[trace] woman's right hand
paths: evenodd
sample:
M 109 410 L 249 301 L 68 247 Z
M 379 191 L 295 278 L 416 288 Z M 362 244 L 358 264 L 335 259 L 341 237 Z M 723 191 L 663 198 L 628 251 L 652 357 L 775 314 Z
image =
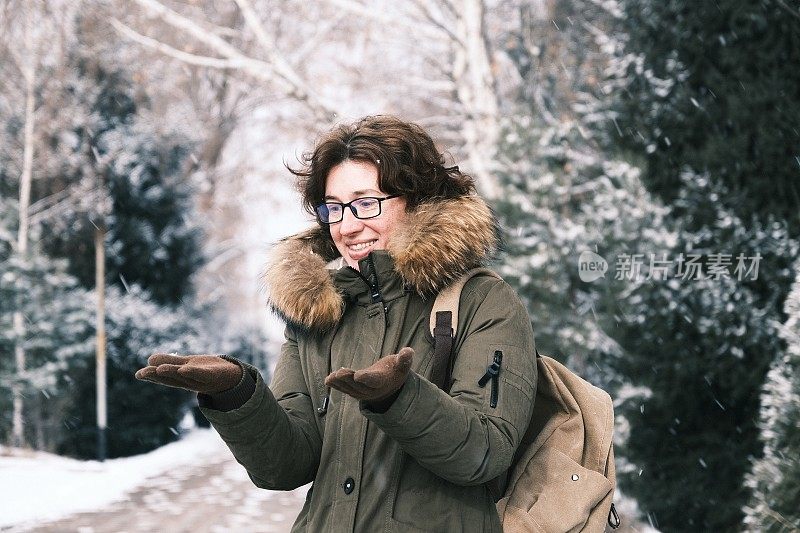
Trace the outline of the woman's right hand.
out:
M 181 356 L 174 354 L 166 354 L 158 353 L 151 355 L 148 359 L 148 366 L 137 371 L 135 377 L 141 380 L 207 394 L 216 394 L 233 388 L 241 381 L 243 369 L 240 365 L 216 355 L 195 355 Z

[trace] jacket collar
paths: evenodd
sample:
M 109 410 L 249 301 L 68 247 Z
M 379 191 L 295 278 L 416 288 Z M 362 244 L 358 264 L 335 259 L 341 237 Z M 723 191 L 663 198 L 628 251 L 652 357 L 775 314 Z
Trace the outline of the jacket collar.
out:
M 407 288 L 405 281 L 395 268 L 393 257 L 385 250 L 375 250 L 366 258 L 359 261 L 359 270 L 351 268 L 344 263 L 337 269 L 331 271 L 333 282 L 339 292 L 343 295 L 344 299 L 354 301 L 360 304 L 368 304 L 380 300 L 388 302 L 402 296 Z M 377 293 L 379 299 L 374 299 Z
M 391 287 L 392 292 L 405 286 L 425 297 L 435 294 L 470 269 L 482 264 L 495 253 L 498 243 L 498 226 L 495 218 L 485 202 L 477 196 L 471 195 L 457 198 L 424 203 L 408 214 L 408 221 L 395 231 L 386 251 L 372 253 L 381 281 L 386 280 L 388 271 L 395 272 L 396 286 Z M 282 240 L 275 246 L 264 272 L 263 281 L 269 295 L 268 303 L 273 310 L 290 324 L 305 330 L 327 331 L 339 322 L 345 305 L 345 295 L 356 296 L 353 292 L 359 274 L 344 265 L 326 227 L 315 227 Z M 361 285 L 366 292 L 368 286 L 361 280 Z

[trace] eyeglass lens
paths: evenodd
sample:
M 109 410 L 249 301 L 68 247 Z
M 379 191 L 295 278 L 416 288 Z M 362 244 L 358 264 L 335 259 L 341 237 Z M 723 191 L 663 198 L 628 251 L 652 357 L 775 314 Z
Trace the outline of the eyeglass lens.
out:
M 354 211 L 354 215 L 360 219 L 371 218 L 380 215 L 380 201 L 375 198 L 363 198 L 352 201 L 348 204 L 334 203 L 329 203 L 323 204 L 317 207 L 317 213 L 320 219 L 324 223 L 335 223 L 342 220 L 345 206 L 349 206 Z

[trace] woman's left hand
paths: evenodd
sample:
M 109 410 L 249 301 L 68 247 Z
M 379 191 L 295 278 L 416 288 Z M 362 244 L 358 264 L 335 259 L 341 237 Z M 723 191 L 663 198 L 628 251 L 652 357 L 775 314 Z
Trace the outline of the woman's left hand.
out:
M 372 402 L 377 402 L 391 396 L 402 387 L 410 370 L 414 352 L 411 347 L 404 347 L 396 354 L 388 355 L 380 359 L 367 368 L 356 371 L 348 368 L 342 368 L 328 375 L 325 379 L 325 385 L 340 391 L 357 399 Z

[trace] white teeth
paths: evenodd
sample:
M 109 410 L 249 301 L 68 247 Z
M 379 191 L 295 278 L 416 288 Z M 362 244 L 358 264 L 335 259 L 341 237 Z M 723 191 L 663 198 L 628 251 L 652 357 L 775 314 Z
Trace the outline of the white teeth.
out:
M 373 244 L 378 241 L 375 240 L 364 243 L 360 243 L 355 245 L 350 245 L 349 248 L 354 251 L 360 251 L 365 249 Z

